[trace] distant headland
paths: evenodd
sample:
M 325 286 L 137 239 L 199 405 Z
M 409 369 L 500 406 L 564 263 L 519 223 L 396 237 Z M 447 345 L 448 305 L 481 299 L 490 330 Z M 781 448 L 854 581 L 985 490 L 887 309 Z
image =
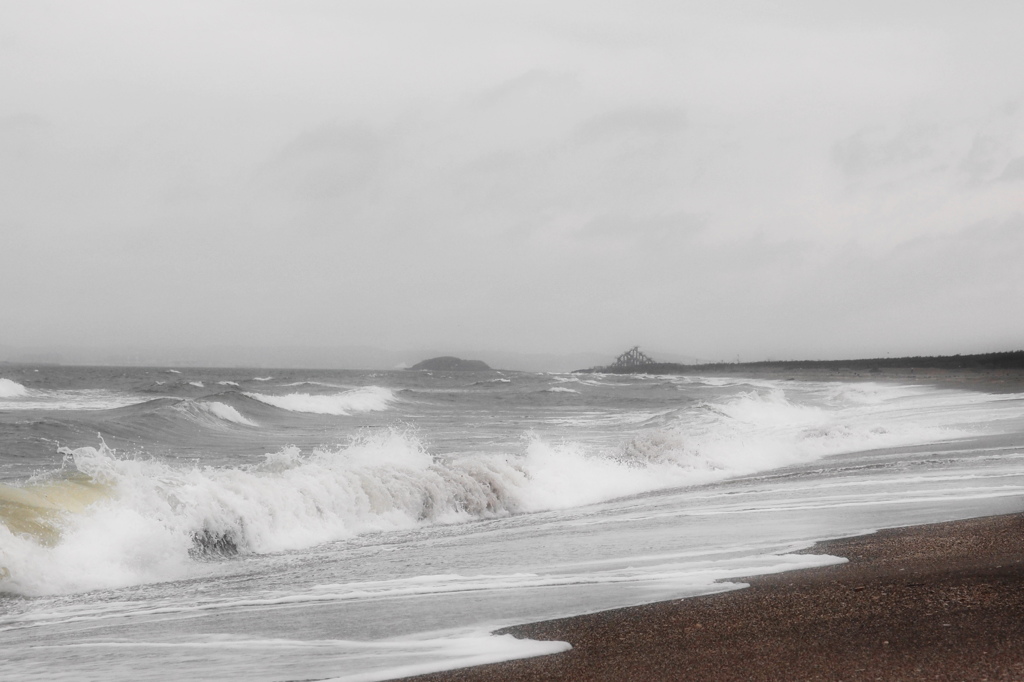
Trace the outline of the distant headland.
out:
M 995 370 L 1024 370 L 1024 350 L 966 355 L 940 356 L 926 356 L 841 360 L 770 360 L 751 362 L 692 364 L 694 365 L 658 362 L 640 351 L 637 346 L 616 357 L 616 361 L 607 366 L 576 370 L 580 373 L 606 373 L 627 374 L 636 373 L 659 374 L 729 374 L 751 372 L 821 372 L 844 373 L 849 372 L 875 374 L 894 371 L 933 370 L 947 371 L 968 370 L 982 371 Z
M 415 370 L 444 371 L 487 371 L 493 369 L 483 362 L 478 360 L 467 360 L 451 356 L 442 356 L 425 360 L 418 363 L 408 369 Z

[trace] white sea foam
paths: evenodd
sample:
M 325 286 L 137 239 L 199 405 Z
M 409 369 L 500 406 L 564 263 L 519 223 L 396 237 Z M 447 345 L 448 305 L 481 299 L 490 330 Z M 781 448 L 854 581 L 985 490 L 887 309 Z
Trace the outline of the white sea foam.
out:
M 269 376 L 265 377 L 253 377 L 252 381 L 257 381 L 264 382 L 272 380 L 273 378 L 272 376 Z
M 0 378 L 0 398 L 17 398 L 29 395 L 28 394 L 28 390 L 21 384 L 5 378 Z
M 327 679 L 338 682 L 367 682 L 413 676 L 453 669 L 532 657 L 561 653 L 572 648 L 568 642 L 522 639 L 509 635 L 492 635 L 483 630 L 450 637 L 439 637 L 403 638 L 371 643 L 355 642 L 350 643 L 360 655 L 353 659 L 371 659 L 377 666 L 366 665 L 373 672 L 355 672 Z
M 569 375 L 571 376 L 553 376 L 553 378 L 556 382 L 563 383 L 577 383 L 590 386 L 608 386 L 612 384 L 591 379 L 582 379 L 577 376 Z
M 219 385 L 239 387 L 238 386 L 240 385 L 236 382 L 230 381 L 219 381 L 217 382 Z
M 294 393 L 283 395 L 256 393 L 246 393 L 245 395 L 270 405 L 294 412 L 337 415 L 347 415 L 355 412 L 382 411 L 387 409 L 396 399 L 394 392 L 390 389 L 376 386 L 367 386 L 339 393 L 322 395 L 303 393 Z
M 935 399 L 939 394 L 932 388 L 927 386 L 886 384 L 873 382 L 859 382 L 857 383 L 836 383 L 822 384 L 821 389 L 831 404 L 881 405 L 906 398 L 924 396 Z M 962 400 L 964 396 L 960 393 L 958 400 Z
M 624 460 L 652 464 L 670 463 L 687 469 L 698 483 L 733 476 L 750 474 L 848 452 L 951 439 L 968 435 L 968 431 L 937 420 L 930 422 L 922 418 L 903 423 L 889 416 L 882 420 L 874 410 L 857 406 L 840 409 L 828 409 L 812 405 L 790 403 L 782 390 L 745 393 L 720 403 L 703 403 L 674 422 L 633 439 L 624 449 Z
M 2 393 L 3 386 L 0 384 L 0 409 L 9 410 L 99 410 L 112 409 L 142 402 L 138 397 L 127 394 L 95 389 L 51 390 L 41 389 L 27 390 L 14 396 L 7 396 Z M 17 388 L 22 385 L 12 382 Z
M 204 386 L 203 382 L 199 381 L 189 381 L 188 384 L 195 387 L 200 388 L 204 388 Z
M 311 386 L 319 386 L 331 388 L 346 389 L 350 389 L 354 387 L 350 385 L 344 385 L 319 381 L 298 381 L 280 385 L 283 387 L 293 387 L 306 385 Z
M 491 635 L 486 628 L 475 627 L 373 641 L 274 637 L 258 638 L 232 634 L 193 634 L 161 640 L 118 639 L 109 635 L 104 638 L 57 644 L 42 643 L 32 646 L 36 651 L 62 653 L 77 651 L 94 660 L 103 661 L 103 667 L 95 677 L 77 670 L 67 680 L 98 679 L 138 679 L 153 672 L 149 659 L 202 661 L 203 668 L 192 675 L 181 675 L 181 667 L 174 668 L 178 675 L 163 674 L 162 678 L 198 677 L 209 680 L 214 670 L 230 679 L 292 679 L 297 669 L 320 671 L 315 678 L 327 682 L 372 682 L 484 664 L 559 653 L 573 648 L 568 642 L 522 639 L 509 635 Z M 47 679 L 66 679 L 50 674 Z

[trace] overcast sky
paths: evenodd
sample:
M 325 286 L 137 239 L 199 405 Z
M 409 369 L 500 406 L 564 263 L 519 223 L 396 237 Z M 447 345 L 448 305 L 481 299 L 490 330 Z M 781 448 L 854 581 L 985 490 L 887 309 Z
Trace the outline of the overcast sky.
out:
M 618 1 L 514 2 L 245 0 L 65 2 L 0 0 L 0 345 L 290 345 L 616 353 L 630 346 L 706 359 L 829 358 L 1011 350 L 1024 344 L 1024 2 Z

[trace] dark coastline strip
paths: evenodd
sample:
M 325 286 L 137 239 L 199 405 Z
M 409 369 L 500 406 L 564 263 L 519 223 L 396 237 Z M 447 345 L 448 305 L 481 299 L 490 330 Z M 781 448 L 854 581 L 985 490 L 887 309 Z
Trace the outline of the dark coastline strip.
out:
M 410 678 L 422 682 L 584 680 L 1024 680 L 1024 513 L 884 531 L 871 535 L 820 543 L 810 551 L 848 557 L 847 564 L 748 579 L 749 589 L 689 599 L 665 602 L 507 628 L 515 637 L 569 641 L 575 648 L 563 654 L 513 661 Z
M 640 364 L 614 365 L 577 370 L 581 373 L 598 372 L 628 374 L 635 373 L 665 374 L 744 373 L 803 371 L 816 372 L 828 371 L 867 372 L 879 373 L 887 371 L 930 370 L 949 372 L 991 372 L 1024 370 L 1024 350 L 967 355 L 894 357 L 835 360 L 770 360 L 747 362 L 716 362 L 691 365 L 676 363 L 657 362 L 645 357 L 646 362 Z

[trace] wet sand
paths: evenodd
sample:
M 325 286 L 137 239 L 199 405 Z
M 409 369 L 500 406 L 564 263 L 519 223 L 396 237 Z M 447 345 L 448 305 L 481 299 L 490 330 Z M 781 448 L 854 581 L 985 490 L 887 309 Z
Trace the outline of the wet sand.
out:
M 411 678 L 421 682 L 555 680 L 1024 680 L 1024 513 L 884 531 L 870 535 L 820 543 L 808 551 L 847 557 L 847 564 L 748 579 L 748 589 L 518 626 L 504 630 L 520 638 L 569 641 L 574 649 L 561 654 L 476 667 Z

